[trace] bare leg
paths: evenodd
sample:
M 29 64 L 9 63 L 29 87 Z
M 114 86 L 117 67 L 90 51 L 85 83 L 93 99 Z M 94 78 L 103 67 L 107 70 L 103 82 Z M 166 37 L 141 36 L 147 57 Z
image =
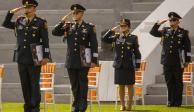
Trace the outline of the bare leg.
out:
M 132 109 L 133 97 L 134 93 L 134 89 L 133 85 L 129 85 L 128 88 L 128 98 L 129 96 L 128 102 L 128 106 L 127 110 L 131 110 Z
M 125 107 L 125 103 L 124 99 L 125 95 L 125 86 L 123 85 L 119 85 L 119 97 L 120 95 L 121 108 L 123 107 L 124 109 Z M 119 109 L 121 110 L 123 109 Z

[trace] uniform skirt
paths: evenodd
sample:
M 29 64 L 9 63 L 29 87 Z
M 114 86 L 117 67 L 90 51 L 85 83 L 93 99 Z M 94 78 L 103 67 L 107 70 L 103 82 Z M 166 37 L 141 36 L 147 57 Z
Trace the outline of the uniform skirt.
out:
M 115 68 L 115 84 L 122 85 L 130 85 L 135 84 L 135 72 L 134 68 Z

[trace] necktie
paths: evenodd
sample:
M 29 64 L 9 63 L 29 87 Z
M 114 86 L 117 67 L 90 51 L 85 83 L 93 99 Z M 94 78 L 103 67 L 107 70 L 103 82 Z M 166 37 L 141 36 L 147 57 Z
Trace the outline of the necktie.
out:
M 26 19 L 26 25 L 29 25 L 30 21 L 29 19 Z
M 172 35 L 174 35 L 175 31 L 176 30 L 172 30 Z
M 75 30 L 77 30 L 79 26 L 79 24 L 77 22 L 75 25 Z

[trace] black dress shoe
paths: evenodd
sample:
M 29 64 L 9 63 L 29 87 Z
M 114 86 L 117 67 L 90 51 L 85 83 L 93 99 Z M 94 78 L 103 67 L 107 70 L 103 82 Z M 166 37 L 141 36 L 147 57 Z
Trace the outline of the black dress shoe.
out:
M 87 108 L 87 100 L 83 99 L 79 101 L 79 107 L 78 105 L 79 111 L 80 112 L 85 112 Z
M 76 107 L 72 107 L 72 108 L 71 112 L 79 112 L 79 109 Z
M 167 107 L 174 107 L 174 105 L 172 104 L 167 104 Z
M 181 104 L 175 104 L 174 107 L 181 107 Z

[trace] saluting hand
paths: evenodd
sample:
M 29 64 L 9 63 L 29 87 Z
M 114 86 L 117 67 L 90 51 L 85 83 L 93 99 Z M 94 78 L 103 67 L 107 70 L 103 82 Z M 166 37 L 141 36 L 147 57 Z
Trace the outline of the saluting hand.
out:
M 19 11 L 24 9 L 24 6 L 20 6 L 22 7 L 15 8 L 11 10 L 10 9 L 10 13 L 15 13 L 19 12 Z
M 161 25 L 168 21 L 170 19 L 165 19 L 167 20 L 163 20 L 157 24 Z
M 110 30 L 112 31 L 116 32 L 114 31 L 120 26 L 118 25 L 114 27 Z
M 61 21 L 66 22 L 72 14 L 72 12 L 70 12 L 61 19 L 63 20 Z

